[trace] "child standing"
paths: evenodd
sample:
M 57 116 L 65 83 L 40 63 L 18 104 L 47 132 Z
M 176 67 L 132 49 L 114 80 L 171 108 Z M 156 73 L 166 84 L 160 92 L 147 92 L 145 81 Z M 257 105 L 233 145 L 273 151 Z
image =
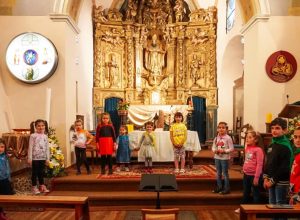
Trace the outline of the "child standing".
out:
M 150 122 L 146 122 L 145 125 L 146 130 L 143 134 L 139 143 L 139 146 L 137 150 L 141 149 L 140 155 L 141 154 L 145 159 L 145 171 L 151 174 L 152 172 L 153 174 L 152 165 L 152 158 L 155 153 L 155 137 L 153 132 L 154 128 L 154 123 L 149 121 Z
M 292 150 L 289 139 L 285 135 L 287 128 L 287 121 L 281 118 L 276 118 L 270 124 L 271 128 L 271 132 L 273 137 L 272 142 L 268 148 L 267 151 L 265 171 L 263 176 L 264 180 L 264 188 L 268 190 L 269 194 L 269 204 L 287 204 L 287 195 L 289 187 L 289 183 L 292 160 Z
M 231 153 L 234 149 L 233 144 L 231 137 L 227 134 L 228 128 L 227 123 L 225 122 L 219 122 L 217 129 L 218 134 L 216 138 L 214 139 L 213 143 L 212 150 L 214 153 L 215 164 L 217 172 L 216 178 L 217 182 L 217 186 L 213 191 L 213 193 L 227 194 L 230 193 L 229 177 L 228 170 L 229 163 L 230 157 L 230 151 Z M 224 188 L 222 185 L 222 173 L 224 177 Z
M 300 193 L 300 127 L 297 127 L 294 132 L 293 137 L 293 142 L 295 147 L 294 154 L 294 159 L 291 171 L 290 181 L 291 189 L 291 193 L 294 194 Z
M 28 156 L 28 162 L 32 167 L 32 193 L 36 195 L 41 193 L 41 192 L 45 193 L 49 192 L 49 191 L 44 184 L 45 165 L 49 163 L 50 153 L 49 148 L 48 137 L 47 135 L 48 131 L 47 122 L 41 119 L 39 119 L 30 124 L 31 132 L 29 141 Z M 39 184 L 39 188 L 38 190 L 37 183 L 37 177 Z
M 105 166 L 108 165 L 109 169 L 108 173 L 109 175 L 113 174 L 112 165 L 112 155 L 114 151 L 114 146 L 116 141 L 116 137 L 114 128 L 111 121 L 109 113 L 105 113 L 107 112 L 101 114 L 101 124 L 98 125 L 96 131 L 96 141 L 98 149 L 98 151 L 101 156 L 101 174 L 98 175 L 97 178 L 101 175 L 105 174 Z
M 253 203 L 258 204 L 260 203 L 260 190 L 259 183 L 262 183 L 262 175 L 264 159 L 264 153 L 261 147 L 258 146 L 259 140 L 259 135 L 254 131 L 248 131 L 246 135 L 245 157 L 245 161 L 243 167 L 243 174 L 244 172 L 243 181 L 243 197 L 241 203 L 246 204 L 250 203 L 250 195 L 252 190 L 253 199 Z M 239 208 L 235 212 L 239 213 Z
M 181 173 L 185 173 L 184 166 L 185 168 L 185 152 L 184 143 L 186 142 L 187 136 L 187 129 L 185 125 L 184 123 L 183 125 L 183 116 L 181 112 L 176 112 L 174 116 L 174 123 L 171 125 L 170 130 L 170 136 L 174 149 L 174 159 L 175 171 L 174 171 L 176 174 Z M 179 160 L 181 161 L 180 171 L 179 169 Z
M 93 138 L 93 136 L 87 131 L 83 129 L 83 123 L 81 119 L 79 119 L 74 122 L 75 130 L 72 139 L 72 143 L 73 143 L 75 147 L 76 163 L 77 171 L 76 175 L 80 175 L 82 173 L 81 172 L 80 168 L 83 162 L 85 166 L 87 171 L 88 176 L 90 174 L 91 174 L 90 168 L 87 161 L 86 154 L 86 146 L 92 142 Z
M 128 133 L 127 126 L 123 125 L 121 125 L 119 131 L 119 135 L 116 142 L 117 144 L 116 163 L 117 161 L 117 172 L 120 172 L 121 170 L 121 165 L 123 164 L 125 167 L 125 171 L 128 172 L 129 170 L 130 157 L 131 153 L 129 146 L 129 138 L 127 134 Z
M 0 138 L 0 195 L 10 195 L 14 194 L 10 181 L 11 181 L 10 172 L 10 168 L 8 159 L 6 153 L 6 149 L 4 141 Z M 8 219 L 5 214 L 1 206 L 0 208 L 0 219 Z

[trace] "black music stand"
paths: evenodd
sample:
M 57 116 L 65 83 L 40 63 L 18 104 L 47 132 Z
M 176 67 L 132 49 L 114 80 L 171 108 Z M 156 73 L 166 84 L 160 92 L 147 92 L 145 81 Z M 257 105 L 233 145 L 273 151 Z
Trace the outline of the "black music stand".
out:
M 156 209 L 160 209 L 160 192 L 173 191 L 178 191 L 178 188 L 175 175 L 173 174 L 142 174 L 141 179 L 139 190 L 140 191 L 146 191 L 157 192 L 156 207 Z

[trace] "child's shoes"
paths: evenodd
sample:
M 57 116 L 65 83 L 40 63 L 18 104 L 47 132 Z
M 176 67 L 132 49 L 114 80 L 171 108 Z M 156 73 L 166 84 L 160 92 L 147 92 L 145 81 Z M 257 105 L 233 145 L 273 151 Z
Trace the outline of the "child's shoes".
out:
M 184 169 L 180 169 L 179 173 L 180 171 L 180 174 L 184 174 L 185 172 L 185 170 Z
M 174 172 L 176 174 L 180 173 L 179 172 L 179 169 L 175 169 Z
M 45 185 L 41 185 L 39 191 L 42 193 L 46 193 L 50 192 Z
M 40 192 L 38 188 L 36 187 L 38 186 L 33 186 L 32 189 L 32 193 L 33 195 L 37 195 L 41 193 Z
M 125 171 L 127 172 L 131 171 L 129 169 L 129 167 L 125 167 Z

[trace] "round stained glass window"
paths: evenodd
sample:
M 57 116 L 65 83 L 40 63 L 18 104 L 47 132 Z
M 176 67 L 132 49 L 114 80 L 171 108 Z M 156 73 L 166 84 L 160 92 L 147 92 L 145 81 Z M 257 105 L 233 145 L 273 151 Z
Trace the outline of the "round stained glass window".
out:
M 48 79 L 55 71 L 57 67 L 58 61 L 58 57 L 56 48 L 50 40 L 40 34 L 30 32 L 32 33 L 24 33 L 17 36 L 11 41 L 7 48 L 6 55 L 6 63 L 12 75 L 18 79 L 24 82 L 29 83 L 39 83 Z

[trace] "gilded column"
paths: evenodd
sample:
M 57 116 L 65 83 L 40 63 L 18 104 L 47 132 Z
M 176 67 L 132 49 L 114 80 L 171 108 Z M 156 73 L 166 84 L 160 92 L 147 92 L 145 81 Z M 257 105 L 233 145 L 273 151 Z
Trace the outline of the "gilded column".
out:
M 126 37 L 127 45 L 127 88 L 134 88 L 133 82 L 134 82 L 133 76 L 134 74 L 134 54 L 133 39 L 131 26 L 128 25 L 126 28 L 125 39 Z
M 183 37 L 178 37 L 177 44 L 177 77 L 177 88 L 183 88 L 184 84 L 184 54 L 183 41 Z

